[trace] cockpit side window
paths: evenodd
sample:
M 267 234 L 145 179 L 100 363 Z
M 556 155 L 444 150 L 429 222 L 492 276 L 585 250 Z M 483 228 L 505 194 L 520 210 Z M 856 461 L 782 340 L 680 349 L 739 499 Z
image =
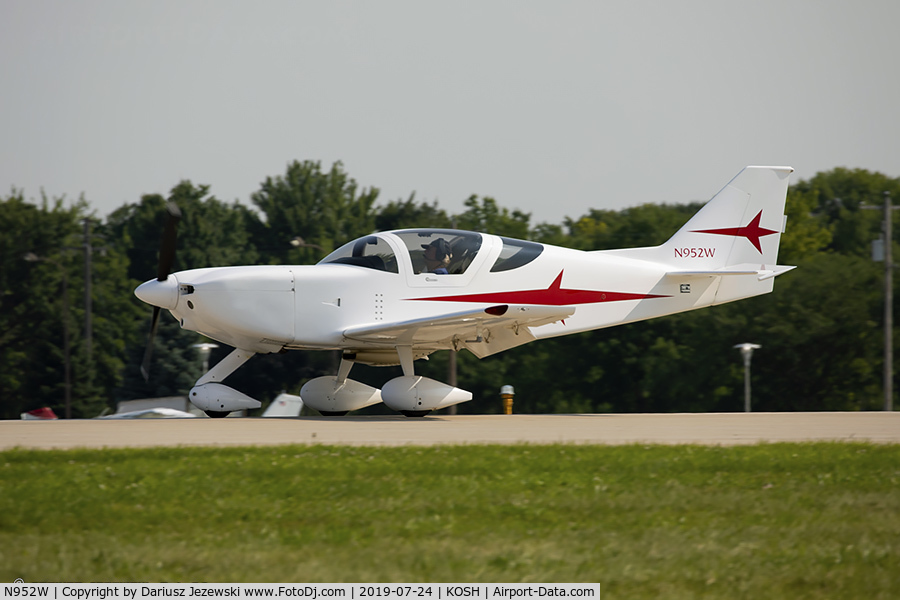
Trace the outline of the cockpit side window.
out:
M 344 264 L 368 268 L 393 273 L 399 273 L 396 256 L 387 241 L 377 236 L 366 236 L 344 245 L 321 260 L 318 264 Z
M 402 240 L 409 252 L 415 274 L 428 273 L 451 275 L 457 275 L 465 273 L 477 254 L 482 244 L 482 236 L 476 233 L 452 230 L 428 229 L 426 230 L 409 230 L 392 232 Z
M 500 272 L 507 271 L 521 267 L 535 260 L 543 251 L 543 245 L 538 243 L 507 238 L 501 238 L 503 242 L 503 246 L 500 254 L 492 266 L 489 272 Z

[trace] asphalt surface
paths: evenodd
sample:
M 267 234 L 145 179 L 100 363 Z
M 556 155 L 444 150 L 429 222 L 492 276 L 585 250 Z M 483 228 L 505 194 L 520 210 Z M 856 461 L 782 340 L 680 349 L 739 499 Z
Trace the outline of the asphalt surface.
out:
M 370 446 L 497 444 L 527 443 L 618 444 L 640 443 L 725 445 L 752 444 L 764 442 L 861 441 L 880 443 L 900 443 L 900 413 L 869 412 L 837 413 L 810 413 L 636 414 L 524 415 L 493 415 L 431 416 L 413 419 L 400 416 L 265 418 L 12 421 L 0 421 L 0 449 L 22 448 L 45 449 L 203 446 L 253 446 L 295 444 L 324 444 Z

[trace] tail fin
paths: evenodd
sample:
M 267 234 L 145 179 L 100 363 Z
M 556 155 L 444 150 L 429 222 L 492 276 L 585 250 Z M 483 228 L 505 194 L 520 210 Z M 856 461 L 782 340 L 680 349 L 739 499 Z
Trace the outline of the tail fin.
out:
M 705 205 L 668 241 L 657 247 L 601 251 L 619 256 L 659 263 L 665 266 L 667 279 L 682 282 L 681 289 L 690 289 L 690 280 L 709 281 L 709 304 L 718 304 L 770 292 L 773 288 L 773 278 L 795 267 L 776 265 L 781 235 L 785 226 L 784 208 L 791 167 L 769 167 L 747 166 Z
M 262 416 L 265 417 L 298 417 L 303 407 L 303 402 L 300 396 L 293 395 L 285 393 L 281 393 L 269 406 Z
M 660 247 L 662 261 L 687 270 L 716 270 L 743 267 L 767 268 L 776 265 L 780 238 L 785 226 L 784 210 L 789 176 L 793 169 L 789 167 L 767 167 L 749 166 L 741 171 L 673 236 Z
M 789 174 L 794 170 L 790 167 L 769 167 L 747 166 L 690 219 L 683 227 L 661 246 L 607 251 L 616 255 L 661 263 L 671 266 L 671 274 L 692 275 L 758 274 L 767 278 L 789 269 L 776 267 L 778 249 L 785 224 L 784 211 Z

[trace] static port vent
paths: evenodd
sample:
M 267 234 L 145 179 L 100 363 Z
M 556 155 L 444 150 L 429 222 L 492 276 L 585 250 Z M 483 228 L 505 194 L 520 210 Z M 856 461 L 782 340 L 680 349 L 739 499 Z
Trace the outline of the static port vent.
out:
M 186 295 L 193 294 L 194 292 L 194 286 L 187 284 L 182 284 L 179 286 L 179 290 L 181 294 Z

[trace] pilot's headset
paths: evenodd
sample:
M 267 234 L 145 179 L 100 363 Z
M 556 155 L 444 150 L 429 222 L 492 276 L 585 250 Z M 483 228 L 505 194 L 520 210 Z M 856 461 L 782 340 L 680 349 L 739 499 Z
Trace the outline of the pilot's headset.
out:
M 450 245 L 444 238 L 439 238 L 434 240 L 429 244 L 421 246 L 425 250 L 424 255 L 428 260 L 434 260 L 442 263 L 446 257 L 452 256 L 452 250 Z

